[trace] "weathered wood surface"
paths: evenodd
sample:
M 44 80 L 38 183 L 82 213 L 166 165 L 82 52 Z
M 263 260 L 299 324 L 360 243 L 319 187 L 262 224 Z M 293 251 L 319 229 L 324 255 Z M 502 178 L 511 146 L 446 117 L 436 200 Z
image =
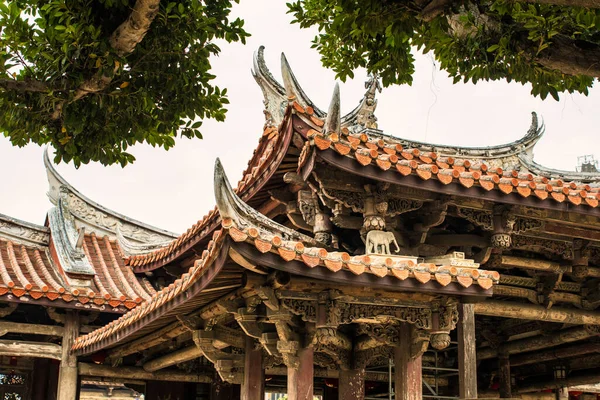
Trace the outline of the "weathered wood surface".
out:
M 596 325 L 600 325 L 600 312 L 594 311 L 588 311 L 555 307 L 548 309 L 542 306 L 527 304 L 506 302 L 495 300 L 487 300 L 473 305 L 475 314 L 507 318 L 513 318 L 525 320 L 533 320 L 553 322 L 579 325 L 583 324 Z
M 512 341 L 503 345 L 503 351 L 510 355 L 520 353 L 543 349 L 567 343 L 585 339 L 597 335 L 594 331 L 583 326 L 579 326 L 562 330 L 555 333 L 542 336 L 538 336 Z M 485 348 L 477 351 L 477 359 L 482 360 L 497 357 L 499 353 L 497 348 Z
M 339 370 L 325 369 L 314 369 L 314 377 L 323 378 L 339 378 Z M 383 373 L 369 372 L 365 372 L 365 381 L 382 382 L 389 382 L 387 372 Z M 275 367 L 267 368 L 265 372 L 266 375 L 282 376 L 286 376 L 288 372 L 286 367 L 279 366 Z M 431 375 L 425 375 L 421 378 L 430 385 L 435 385 L 435 377 Z M 438 377 L 438 382 L 439 386 L 449 386 L 448 378 L 444 377 Z
M 22 333 L 40 335 L 54 336 L 63 337 L 64 328 L 62 326 L 40 325 L 35 324 L 19 323 L 4 321 L 0 321 L 0 330 L 3 334 L 10 333 Z
M 261 348 L 255 348 L 254 342 L 253 338 L 246 336 L 245 351 L 244 374 L 244 379 L 241 392 L 241 400 L 264 400 L 264 390 L 265 378 L 264 369 L 262 365 L 263 354 Z
M 145 380 L 167 381 L 180 382 L 203 383 L 211 383 L 215 380 L 212 375 L 192 373 L 188 373 L 176 371 L 160 371 L 152 372 L 146 371 L 142 368 L 134 367 L 113 367 L 106 365 L 102 365 L 83 363 L 79 363 L 79 375 L 88 377 L 109 378 L 121 379 L 126 378 L 130 380 Z
M 287 385 L 288 389 L 288 400 L 313 400 L 313 394 L 314 390 L 313 383 L 314 378 L 313 374 L 314 370 L 313 349 L 312 346 L 307 348 L 302 348 L 298 350 L 298 368 L 288 367 L 288 381 Z
M 557 349 L 554 349 L 532 353 L 527 353 L 522 355 L 511 357 L 511 365 L 513 367 L 538 363 L 554 360 L 579 356 L 594 353 L 600 353 L 600 343 L 586 343 L 582 344 L 577 344 Z
M 64 330 L 62 344 L 61 365 L 60 363 L 57 400 L 72 400 L 77 398 L 78 390 L 78 379 L 77 358 L 71 350 L 75 340 L 79 334 L 79 326 L 80 324 L 78 311 L 67 310 L 64 321 Z
M 526 385 L 519 386 L 516 391 L 519 393 L 526 393 L 537 392 L 549 389 L 559 390 L 566 387 L 570 387 L 582 385 L 595 384 L 600 382 L 600 371 L 596 371 L 589 374 L 574 377 L 570 376 L 562 380 L 556 380 L 540 381 Z
M 422 360 L 421 356 L 411 359 L 411 344 L 409 339 L 411 336 L 410 331 L 411 327 L 405 323 L 401 325 L 400 336 L 401 337 L 399 345 L 394 348 L 394 364 L 395 400 L 422 400 Z
M 504 399 L 512 398 L 511 379 L 510 362 L 509 355 L 503 352 L 499 356 L 498 360 L 499 388 L 500 398 L 506 398 Z
M 501 255 L 501 264 L 506 266 L 519 267 L 519 268 L 558 273 L 565 272 L 568 267 L 562 266 L 558 263 L 550 261 L 505 255 Z
M 461 398 L 470 399 L 477 398 L 477 371 L 476 348 L 475 322 L 474 309 L 473 304 L 458 304 L 459 320 L 457 328 L 458 340 L 459 387 L 459 394 Z
M 364 400 L 365 396 L 365 369 L 354 369 L 352 370 L 340 370 L 339 375 L 338 400 Z
M 141 338 L 117 347 L 109 352 L 109 358 L 113 360 L 144 350 L 169 340 L 186 332 L 187 330 L 180 322 L 176 322 L 154 332 Z
M 0 340 L 0 356 L 32 357 L 47 358 L 61 360 L 62 354 L 62 348 L 60 345 L 49 343 L 36 342 L 22 341 Z
M 194 345 L 176 351 L 146 362 L 143 366 L 143 369 L 146 371 L 152 372 L 160 370 L 179 363 L 195 359 L 203 355 L 202 351 L 198 347 Z

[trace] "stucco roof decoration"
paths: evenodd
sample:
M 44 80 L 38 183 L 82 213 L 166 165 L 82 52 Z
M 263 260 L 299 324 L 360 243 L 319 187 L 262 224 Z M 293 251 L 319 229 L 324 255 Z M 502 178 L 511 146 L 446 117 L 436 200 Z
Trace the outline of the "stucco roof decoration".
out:
M 523 197 L 535 196 L 541 200 L 551 199 L 557 202 L 569 202 L 574 205 L 582 204 L 597 208 L 600 197 L 600 188 L 579 182 L 567 182 L 521 171 L 517 169 L 505 170 L 499 167 L 492 167 L 487 160 L 446 156 L 438 152 L 426 151 L 416 147 L 406 148 L 393 137 L 373 137 L 366 132 L 354 133 L 343 127 L 339 132 L 324 131 L 322 123 L 307 131 L 306 136 L 312 145 L 322 151 L 332 150 L 342 156 L 353 159 L 362 166 L 375 166 L 383 171 L 394 170 L 401 176 L 415 175 L 424 180 L 436 179 L 442 184 L 446 185 L 454 183 L 469 188 L 477 186 L 489 191 L 498 190 L 507 195 L 515 193 Z M 294 111 L 309 124 L 315 115 L 295 102 Z M 334 92 L 332 103 L 339 103 L 339 92 Z

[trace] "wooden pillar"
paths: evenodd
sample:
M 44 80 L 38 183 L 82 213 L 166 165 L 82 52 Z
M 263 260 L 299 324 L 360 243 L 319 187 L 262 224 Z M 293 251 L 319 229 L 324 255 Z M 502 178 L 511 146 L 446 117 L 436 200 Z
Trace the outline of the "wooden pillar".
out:
M 563 387 L 563 388 L 558 389 L 556 394 L 557 396 L 557 400 L 568 400 L 569 398 L 568 388 L 567 387 Z
M 422 400 L 422 356 L 411 359 L 411 326 L 405 323 L 400 327 L 400 343 L 394 350 L 394 366 L 395 400 Z
M 210 400 L 237 400 L 241 399 L 240 389 L 241 385 L 237 385 L 226 383 L 221 381 L 220 378 L 216 378 L 215 383 L 211 385 Z
M 264 400 L 264 387 L 265 381 L 264 370 L 262 363 L 263 354 L 261 348 L 256 349 L 254 343 L 254 339 L 246 335 L 245 350 L 244 379 L 241 392 L 241 400 Z
M 314 390 L 313 383 L 314 375 L 313 354 L 313 350 L 312 346 L 307 348 L 302 348 L 298 350 L 298 367 L 296 368 L 288 366 L 287 389 L 288 387 L 287 400 L 313 400 L 313 394 Z
M 458 328 L 457 332 L 458 336 L 458 353 L 459 375 L 459 395 L 461 399 L 477 399 L 477 384 L 476 347 L 475 324 L 474 308 L 473 304 L 458 304 L 459 317 Z
M 351 370 L 339 370 L 339 400 L 364 400 L 365 396 L 365 369 L 355 369 Z
M 510 366 L 510 362 L 509 355 L 505 352 L 500 352 L 498 359 L 499 385 L 499 390 L 500 398 L 512 398 L 511 377 Z
M 62 354 L 59 372 L 58 393 L 57 400 L 74 400 L 78 398 L 78 378 L 77 359 L 75 355 L 71 352 L 71 348 L 75 340 L 79 333 L 79 315 L 77 311 L 71 310 L 67 310 L 65 315 L 64 332 L 62 342 Z
M 50 368 L 51 360 L 43 358 L 35 358 L 33 364 L 33 375 L 32 400 L 46 400 L 53 398 L 49 396 L 48 391 L 50 380 Z

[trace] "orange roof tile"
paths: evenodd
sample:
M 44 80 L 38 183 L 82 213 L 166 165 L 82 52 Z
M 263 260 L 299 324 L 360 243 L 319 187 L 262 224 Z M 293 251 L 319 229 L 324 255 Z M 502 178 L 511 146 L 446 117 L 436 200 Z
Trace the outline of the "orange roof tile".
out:
M 225 237 L 221 231 L 216 231 L 201 258 L 197 260 L 188 272 L 167 287 L 159 291 L 148 301 L 117 319 L 102 327 L 86 335 L 77 338 L 72 348 L 76 353 L 87 354 L 100 349 L 110 344 L 110 340 L 114 340 L 117 333 L 120 340 L 128 335 L 121 334 L 124 329 L 135 323 L 143 326 L 144 322 L 156 318 L 156 315 L 169 311 L 177 305 L 174 298 L 179 298 L 183 303 L 194 295 L 186 292 L 193 289 L 221 252 Z M 195 291 L 200 291 L 202 287 L 197 287 Z
M 235 190 L 238 195 L 245 201 L 250 200 L 268 179 L 275 170 L 285 155 L 286 151 L 291 139 L 291 132 L 284 121 L 278 129 L 267 126 L 259 141 L 259 145 L 255 151 Z M 165 247 L 146 254 L 132 256 L 126 259 L 126 263 L 134 268 L 138 272 L 154 269 L 171 261 L 175 257 L 205 238 L 219 226 L 219 216 L 216 207 L 183 234 Z M 287 107 L 286 116 L 290 114 L 292 107 Z
M 498 190 L 508 195 L 514 193 L 526 198 L 531 196 L 543 200 L 551 199 L 556 202 L 568 202 L 576 206 L 585 205 L 593 208 L 598 207 L 600 196 L 600 187 L 593 187 L 584 183 L 572 182 L 564 183 L 559 180 L 550 180 L 546 177 L 520 172 L 516 170 L 504 171 L 500 168 L 493 168 L 483 160 L 474 160 L 446 157 L 434 152 L 421 152 L 418 148 L 404 149 L 390 137 L 373 137 L 365 133 L 351 133 L 345 128 L 340 132 L 325 134 L 321 131 L 309 128 L 306 133 L 312 145 L 321 151 L 331 150 L 345 157 L 353 159 L 362 166 L 375 166 L 384 171 L 396 169 L 400 176 L 414 175 L 424 180 L 436 180 L 445 185 L 457 184 L 467 188 L 478 186 L 488 191 Z
M 119 312 L 134 308 L 144 300 L 150 299 L 151 295 L 148 290 L 142 286 L 129 267 L 125 266 L 116 242 L 106 238 L 99 240 L 93 235 L 85 235 L 84 246 L 85 253 L 96 273 L 88 287 L 82 287 L 70 285 L 67 278 L 55 265 L 51 258 L 47 247 L 20 244 L 4 238 L 0 238 L 0 297 L 11 295 L 16 297 L 17 301 L 46 300 L 52 302 L 59 307 L 74 307 L 78 305 L 85 308 Z
M 499 274 L 495 271 L 487 271 L 472 267 L 437 266 L 429 263 L 418 263 L 393 256 L 388 257 L 363 255 L 357 256 L 352 256 L 344 252 L 329 252 L 323 248 L 306 246 L 301 242 L 286 240 L 277 235 L 262 233 L 254 227 L 240 229 L 229 219 L 224 219 L 223 225 L 230 237 L 236 242 L 246 242 L 251 244 L 262 253 L 270 252 L 277 254 L 285 261 L 299 260 L 310 268 L 320 267 L 328 269 L 333 272 L 348 270 L 359 276 L 364 273 L 376 275 L 381 278 L 388 276 L 392 276 L 402 280 L 412 277 L 422 283 L 437 281 L 440 285 L 445 286 L 452 282 L 460 283 L 463 287 L 468 287 L 474 283 L 486 290 L 499 281 Z

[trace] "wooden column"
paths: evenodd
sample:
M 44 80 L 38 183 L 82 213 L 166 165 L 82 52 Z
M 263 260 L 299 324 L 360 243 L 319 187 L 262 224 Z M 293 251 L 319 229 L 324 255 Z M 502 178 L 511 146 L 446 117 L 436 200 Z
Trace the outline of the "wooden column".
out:
M 512 398 L 511 380 L 510 363 L 509 355 L 505 352 L 499 352 L 498 362 L 499 384 L 499 390 L 500 398 Z
M 67 310 L 65 315 L 64 332 L 62 342 L 62 354 L 59 372 L 58 393 L 57 400 L 74 400 L 78 398 L 78 378 L 77 359 L 75 355 L 71 352 L 71 348 L 75 340 L 79 333 L 79 315 L 77 311 L 71 310 Z
M 288 387 L 287 400 L 313 400 L 314 387 L 313 386 L 314 373 L 313 350 L 312 346 L 307 348 L 302 348 L 298 350 L 298 367 L 296 368 L 288 366 L 287 389 Z
M 355 369 L 351 370 L 339 370 L 339 400 L 364 400 L 365 396 L 365 369 Z
M 33 372 L 32 400 L 47 400 L 52 398 L 48 396 L 48 391 L 50 376 L 50 368 L 51 360 L 43 358 L 35 358 L 33 364 L 34 365 Z
M 394 350 L 394 366 L 395 400 L 422 400 L 422 356 L 411 359 L 411 326 L 405 323 L 400 327 L 400 343 Z
M 262 363 L 263 354 L 261 348 L 255 349 L 254 340 L 252 337 L 246 336 L 245 341 L 245 354 L 244 375 L 244 379 L 241 392 L 241 400 L 264 400 L 264 387 L 265 381 L 264 370 Z
M 472 304 L 458 304 L 459 315 L 458 330 L 458 352 L 459 374 L 459 394 L 461 399 L 473 399 L 477 398 L 477 379 L 475 323 L 474 308 Z

